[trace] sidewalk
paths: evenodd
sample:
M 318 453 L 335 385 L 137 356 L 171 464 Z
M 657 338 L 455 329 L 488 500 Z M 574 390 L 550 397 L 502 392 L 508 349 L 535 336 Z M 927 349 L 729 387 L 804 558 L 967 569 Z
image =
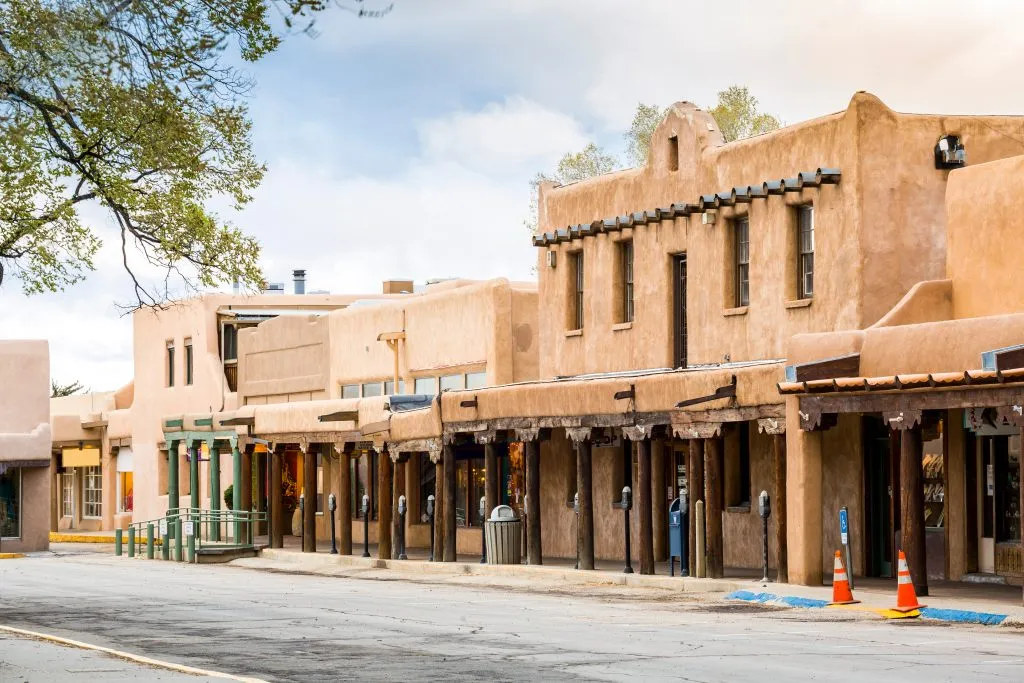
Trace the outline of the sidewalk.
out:
M 455 563 L 428 562 L 418 549 L 408 561 L 376 559 L 376 549 L 371 545 L 371 558 L 361 558 L 362 547 L 354 548 L 356 555 L 330 555 L 328 547 L 315 553 L 303 553 L 295 546 L 282 549 L 264 549 L 258 558 L 236 560 L 231 564 L 255 569 L 357 578 L 461 583 L 484 586 L 502 586 L 548 590 L 560 587 L 602 587 L 667 591 L 712 599 L 744 600 L 748 602 L 807 608 L 825 607 L 831 599 L 831 586 L 812 587 L 761 581 L 746 577 L 718 579 L 700 579 L 667 575 L 667 565 L 658 565 L 656 575 L 623 574 L 621 563 L 600 562 L 594 571 L 574 570 L 571 561 L 555 559 L 544 565 L 488 565 L 479 563 L 479 557 L 462 557 Z M 919 616 L 945 621 L 1024 627 L 1024 608 L 1019 587 L 939 582 L 931 586 L 931 595 L 920 600 L 929 607 Z M 854 593 L 861 604 L 844 608 L 849 610 L 879 613 L 894 606 L 896 584 L 893 580 L 857 579 Z

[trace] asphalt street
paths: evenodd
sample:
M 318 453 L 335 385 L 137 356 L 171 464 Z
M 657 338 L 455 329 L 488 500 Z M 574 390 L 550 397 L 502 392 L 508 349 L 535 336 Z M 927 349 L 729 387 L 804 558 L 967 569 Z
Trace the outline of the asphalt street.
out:
M 563 590 L 548 585 L 537 591 L 515 586 L 499 589 L 364 578 L 340 578 L 262 571 L 231 566 L 197 566 L 84 554 L 0 561 L 0 624 L 41 631 L 162 660 L 271 681 L 395 680 L 409 681 L 664 680 L 776 683 L 783 681 L 1021 681 L 1024 675 L 1024 632 L 1008 628 L 952 626 L 919 621 L 885 622 L 834 611 L 769 608 L 652 590 L 618 591 L 603 587 Z M 8 659 L 4 640 L 0 642 L 0 662 Z

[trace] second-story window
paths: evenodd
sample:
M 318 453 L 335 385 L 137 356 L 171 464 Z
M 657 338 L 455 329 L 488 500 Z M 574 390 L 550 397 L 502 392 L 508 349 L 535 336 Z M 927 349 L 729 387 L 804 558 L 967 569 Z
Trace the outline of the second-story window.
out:
M 735 275 L 735 307 L 749 306 L 749 264 L 750 260 L 749 239 L 749 218 L 744 217 L 733 220 L 734 231 Z
M 814 211 L 812 205 L 797 206 L 798 244 L 798 298 L 803 299 L 812 298 L 814 289 Z
M 355 384 L 342 385 L 341 398 L 348 399 L 360 398 L 360 385 Z
M 192 385 L 194 377 L 193 372 L 194 359 L 193 350 L 193 346 L 191 338 L 187 338 L 184 340 L 185 362 L 185 385 Z
M 624 323 L 633 322 L 634 316 L 633 275 L 634 253 L 632 241 L 624 241 L 620 243 L 620 250 L 622 285 L 622 314 L 620 322 Z
M 573 306 L 571 322 L 571 329 L 576 330 L 582 330 L 584 322 L 584 311 L 583 307 L 584 299 L 584 253 L 582 251 L 571 254 L 573 283 Z
M 175 349 L 173 340 L 166 341 L 166 381 L 168 387 L 174 387 L 175 369 Z

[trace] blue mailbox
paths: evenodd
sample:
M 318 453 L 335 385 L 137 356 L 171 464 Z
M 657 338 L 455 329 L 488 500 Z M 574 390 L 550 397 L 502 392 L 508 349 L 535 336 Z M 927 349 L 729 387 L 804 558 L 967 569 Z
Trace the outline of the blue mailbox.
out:
M 688 576 L 687 547 L 687 519 L 688 503 L 685 494 L 672 502 L 669 508 L 668 516 L 670 576 L 674 576 L 674 568 L 676 557 L 680 563 L 680 576 Z

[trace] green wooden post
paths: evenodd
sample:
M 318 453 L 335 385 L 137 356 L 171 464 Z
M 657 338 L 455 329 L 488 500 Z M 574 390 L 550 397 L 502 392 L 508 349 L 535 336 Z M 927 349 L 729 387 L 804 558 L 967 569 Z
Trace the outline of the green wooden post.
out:
M 199 458 L 201 453 L 201 449 L 197 442 L 191 441 L 188 446 L 190 470 L 190 507 L 194 510 L 200 509 L 199 473 Z
M 135 558 L 136 544 L 136 531 L 134 526 L 130 526 L 128 530 L 128 558 Z
M 182 518 L 179 516 L 174 519 L 174 534 L 175 538 L 174 559 L 177 563 L 182 561 Z
M 154 560 L 154 525 L 150 522 L 147 526 L 147 534 L 146 545 L 147 559 Z
M 179 476 L 178 441 L 168 441 L 168 516 L 172 518 L 176 515 L 180 500 Z M 171 532 L 170 525 L 167 530 Z
M 209 538 L 214 541 L 221 541 L 221 535 L 220 531 L 221 527 L 220 519 L 218 514 L 221 509 L 220 462 L 220 456 L 216 441 L 210 448 L 210 506 L 212 521 Z
M 242 504 L 242 456 L 237 446 L 237 442 L 232 442 L 233 472 L 232 497 L 232 503 L 233 517 L 235 521 L 234 526 L 234 542 L 238 545 L 242 544 L 241 536 L 242 526 L 238 516 L 241 510 Z
M 162 521 L 166 524 L 165 531 L 162 535 L 162 542 L 161 551 L 162 559 L 166 561 L 170 559 L 170 551 L 171 545 L 170 541 L 171 537 L 173 522 L 166 518 Z
M 123 549 L 122 548 L 123 538 L 121 529 L 115 529 L 115 555 L 119 557 L 122 556 Z
M 192 522 L 192 533 L 186 535 L 187 541 L 187 563 L 194 563 L 196 555 L 196 535 L 199 531 L 197 522 Z

